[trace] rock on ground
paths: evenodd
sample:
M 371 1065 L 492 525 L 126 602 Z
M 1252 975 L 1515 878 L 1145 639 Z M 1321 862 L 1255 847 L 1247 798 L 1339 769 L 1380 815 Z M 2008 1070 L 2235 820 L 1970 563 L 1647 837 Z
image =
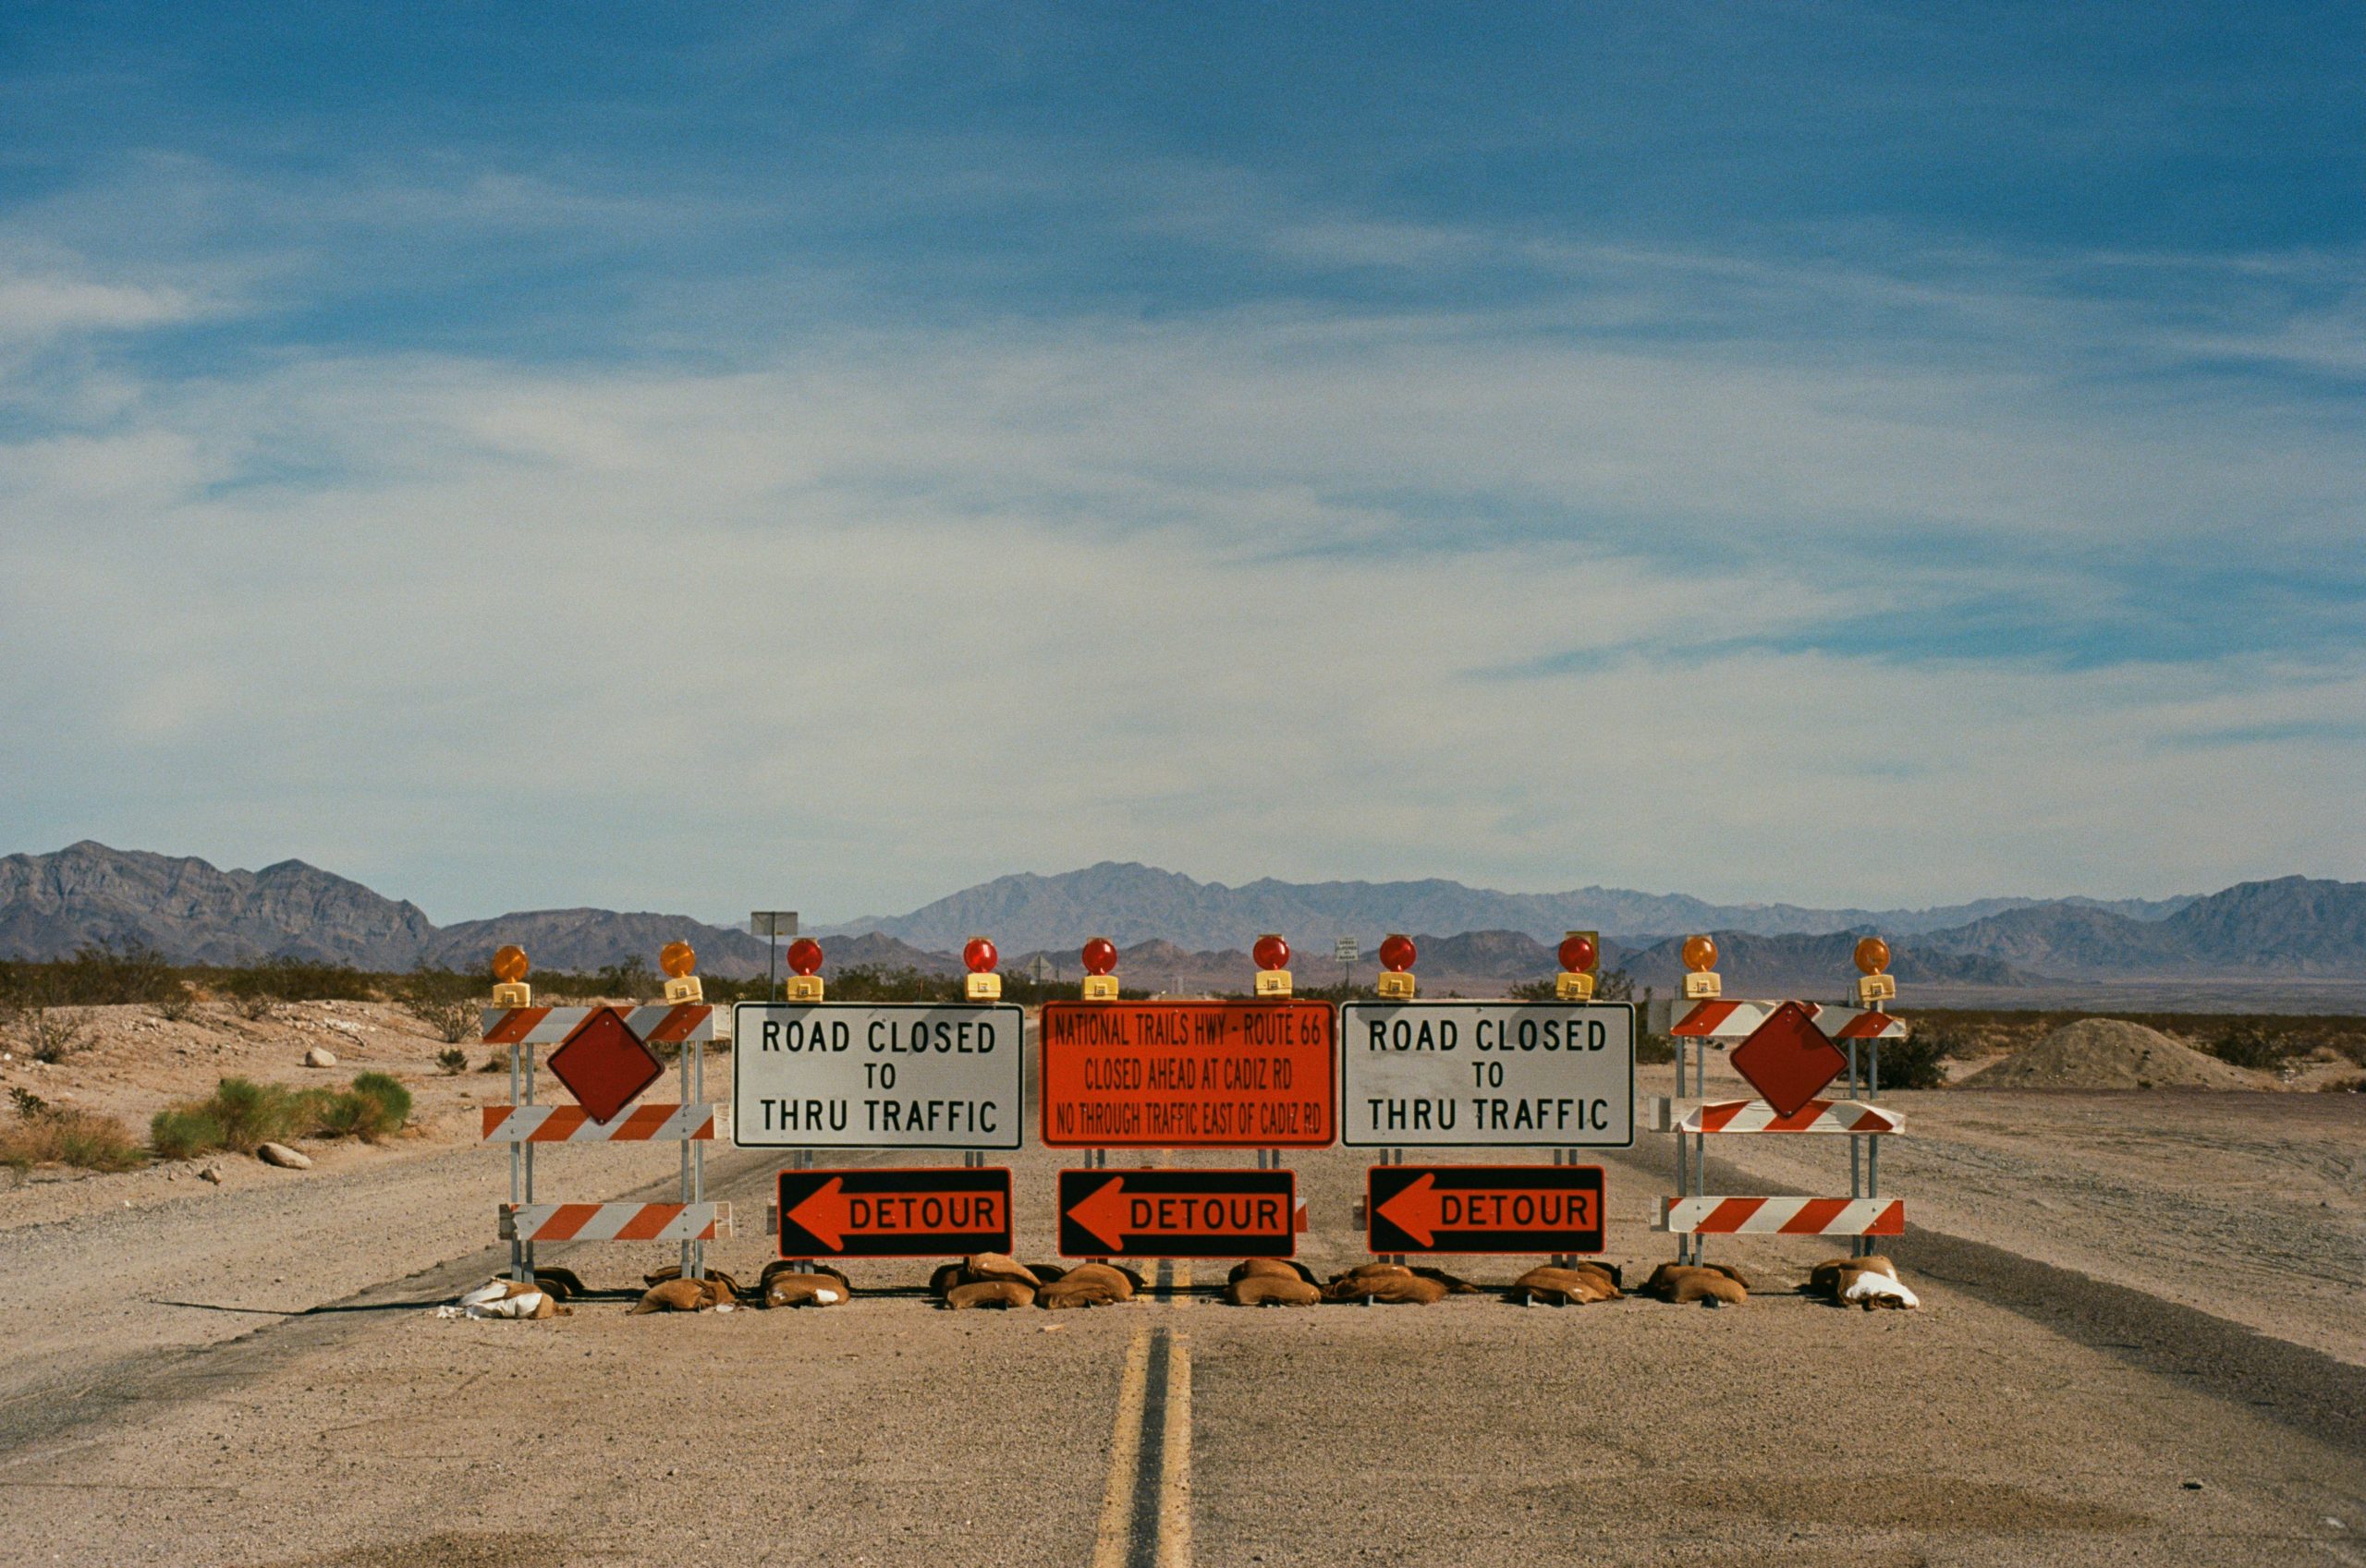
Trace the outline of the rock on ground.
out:
M 313 1162 L 311 1158 L 289 1147 L 274 1142 L 263 1142 L 256 1150 L 258 1158 L 265 1163 L 283 1168 L 299 1170 L 311 1169 Z

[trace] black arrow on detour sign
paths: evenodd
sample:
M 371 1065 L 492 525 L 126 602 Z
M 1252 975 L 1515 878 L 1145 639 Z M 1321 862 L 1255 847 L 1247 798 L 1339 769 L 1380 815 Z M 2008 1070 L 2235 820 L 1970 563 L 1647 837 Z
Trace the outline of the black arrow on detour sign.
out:
M 1012 1243 L 1010 1172 L 1006 1168 L 850 1169 L 783 1171 L 779 1174 L 780 1254 L 786 1258 L 851 1257 L 923 1257 L 984 1251 L 1008 1251 Z
M 1062 1171 L 1059 1174 L 1060 1250 L 1066 1257 L 1288 1257 L 1295 1251 L 1295 1177 L 1292 1172 L 1265 1170 L 1099 1171 Z

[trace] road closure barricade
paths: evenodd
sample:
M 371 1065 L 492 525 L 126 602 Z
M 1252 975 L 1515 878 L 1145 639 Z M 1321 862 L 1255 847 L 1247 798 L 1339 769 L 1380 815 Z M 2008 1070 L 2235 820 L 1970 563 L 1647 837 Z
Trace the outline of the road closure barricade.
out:
M 642 1005 L 545 1006 L 532 1003 L 524 952 L 506 946 L 494 957 L 494 1004 L 482 1013 L 483 1042 L 507 1050 L 511 1103 L 482 1107 L 482 1139 L 510 1149 L 510 1199 L 499 1209 L 499 1235 L 511 1244 L 510 1275 L 520 1282 L 534 1279 L 537 1244 L 601 1241 L 679 1243 L 682 1278 L 704 1277 L 704 1242 L 732 1234 L 731 1208 L 704 1200 L 705 1144 L 731 1135 L 730 1108 L 703 1103 L 704 1046 L 729 1035 L 689 972 L 696 955 L 678 942 L 666 947 L 667 1002 Z M 595 1203 L 539 1201 L 536 1153 L 552 1145 L 626 1141 L 681 1144 L 681 1184 L 678 1202 Z M 634 1103 L 664 1077 L 664 1065 L 652 1046 L 678 1051 L 681 1101 Z M 539 1066 L 546 1066 L 578 1103 L 539 1101 Z M 536 1047 L 551 1047 L 547 1062 L 538 1064 Z
M 1014 1238 L 1011 1171 L 985 1165 L 986 1154 L 1022 1147 L 1025 1009 L 1003 1002 L 993 942 L 976 936 L 965 944 L 963 998 L 943 1003 L 832 1003 L 826 1000 L 820 943 L 804 937 L 791 944 L 785 1002 L 742 1003 L 734 1010 L 734 1141 L 737 1148 L 781 1150 L 786 1159 L 765 1220 L 780 1257 L 802 1270 L 820 1259 L 916 1258 L 1010 1250 Z M 830 1150 L 960 1151 L 960 1167 L 817 1167 L 816 1153 Z
M 1676 1099 L 1654 1098 L 1646 1109 L 1651 1128 L 1677 1136 L 1677 1194 L 1663 1200 L 1653 1228 L 1677 1236 L 1677 1262 L 1701 1264 L 1708 1234 L 1846 1235 L 1853 1257 L 1872 1252 L 1872 1238 L 1904 1234 L 1905 1204 L 1880 1195 L 1880 1140 L 1904 1132 L 1904 1117 L 1862 1097 L 1879 1093 L 1879 1043 L 1906 1036 L 1907 1025 L 1878 1005 L 1895 997 L 1886 942 L 1870 936 L 1857 945 L 1859 1007 L 1794 1001 L 1757 1002 L 1723 999 L 1714 941 L 1698 935 L 1685 944 L 1685 995 L 1689 1004 L 1670 1028 L 1676 1050 Z M 1717 1196 L 1706 1191 L 1706 1146 L 1710 1136 L 1837 1136 L 1849 1140 L 1849 1191 L 1847 1197 Z M 1689 1085 L 1705 1096 L 1706 1053 L 1713 1046 L 1728 1050 L 1728 1061 L 1762 1098 L 1682 1105 Z M 1823 1091 L 1845 1075 L 1846 1098 L 1825 1098 Z

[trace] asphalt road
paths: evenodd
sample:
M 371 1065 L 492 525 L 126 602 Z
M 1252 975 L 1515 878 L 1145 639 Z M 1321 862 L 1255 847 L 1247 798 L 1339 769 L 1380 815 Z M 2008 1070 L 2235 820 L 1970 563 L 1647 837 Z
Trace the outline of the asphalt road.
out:
M 506 1262 L 490 1247 L 221 1343 L 126 1355 L 6 1407 L 0 1431 L 0 1562 L 616 1565 L 677 1558 L 930 1565 L 990 1561 L 1091 1564 L 1684 1562 L 2366 1562 L 2366 1372 L 2185 1308 L 1956 1238 L 1916 1234 L 1896 1250 L 1927 1302 L 1919 1314 L 1844 1312 L 1789 1292 L 1820 1243 L 1721 1243 L 1761 1285 L 1743 1307 L 1715 1311 L 1635 1300 L 1562 1311 L 1464 1295 L 1433 1307 L 1226 1308 L 1212 1297 L 1223 1262 L 1166 1264 L 1147 1301 L 1090 1312 L 943 1313 L 921 1295 L 925 1262 L 856 1266 L 857 1300 L 827 1311 L 625 1317 L 634 1274 L 671 1256 L 663 1246 L 544 1248 L 613 1292 L 548 1323 L 451 1322 L 427 1311 Z M 1303 1255 L 1321 1270 L 1367 1257 L 1348 1219 L 1369 1157 L 1335 1149 L 1289 1157 L 1314 1222 Z M 1610 1256 L 1640 1271 L 1672 1248 L 1640 1222 L 1668 1177 L 1663 1139 L 1610 1156 Z M 768 1251 L 759 1229 L 776 1155 L 721 1152 L 710 1162 L 712 1194 L 738 1205 L 742 1231 L 713 1260 L 750 1277 Z M 1053 1173 L 1075 1158 L 1034 1149 L 1014 1156 L 1025 1256 L 1051 1253 Z M 1532 1259 L 1480 1259 L 1455 1266 L 1498 1282 Z

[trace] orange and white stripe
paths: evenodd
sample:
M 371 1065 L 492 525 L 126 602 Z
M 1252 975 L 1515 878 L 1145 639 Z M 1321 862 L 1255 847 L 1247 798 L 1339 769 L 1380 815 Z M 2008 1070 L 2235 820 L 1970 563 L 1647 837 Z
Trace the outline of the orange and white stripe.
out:
M 1782 1003 L 1742 1001 L 1712 1000 L 1696 1003 L 1669 1030 L 1673 1037 L 1723 1040 L 1746 1039 Z M 1905 1038 L 1909 1030 L 1904 1021 L 1878 1011 L 1804 1002 L 1800 1003 L 1828 1038 L 1835 1041 Z
M 632 1033 L 647 1044 L 676 1044 L 729 1039 L 728 1009 L 713 1004 L 689 1003 L 640 1005 L 619 1009 Z M 484 1008 L 482 1015 L 483 1042 L 495 1045 L 563 1043 L 594 1009 L 582 1006 Z
M 1905 1228 L 1903 1199 L 1747 1197 L 1693 1197 L 1663 1199 L 1663 1212 L 1653 1227 L 1655 1231 L 1692 1234 L 1902 1235 Z
M 729 1136 L 729 1107 L 642 1102 L 623 1116 L 604 1124 L 594 1121 L 582 1106 L 569 1104 L 488 1105 L 482 1108 L 483 1140 L 496 1143 L 543 1143 L 612 1141 L 707 1141 Z
M 500 1238 L 528 1242 L 610 1241 L 682 1242 L 717 1239 L 732 1235 L 731 1206 L 726 1203 L 628 1203 L 501 1205 Z
M 1783 1116 L 1762 1100 L 1708 1102 L 1692 1108 L 1672 1130 L 1687 1134 L 1810 1134 L 1879 1135 L 1903 1132 L 1903 1115 L 1868 1103 L 1844 1100 L 1811 1100 L 1794 1115 Z

